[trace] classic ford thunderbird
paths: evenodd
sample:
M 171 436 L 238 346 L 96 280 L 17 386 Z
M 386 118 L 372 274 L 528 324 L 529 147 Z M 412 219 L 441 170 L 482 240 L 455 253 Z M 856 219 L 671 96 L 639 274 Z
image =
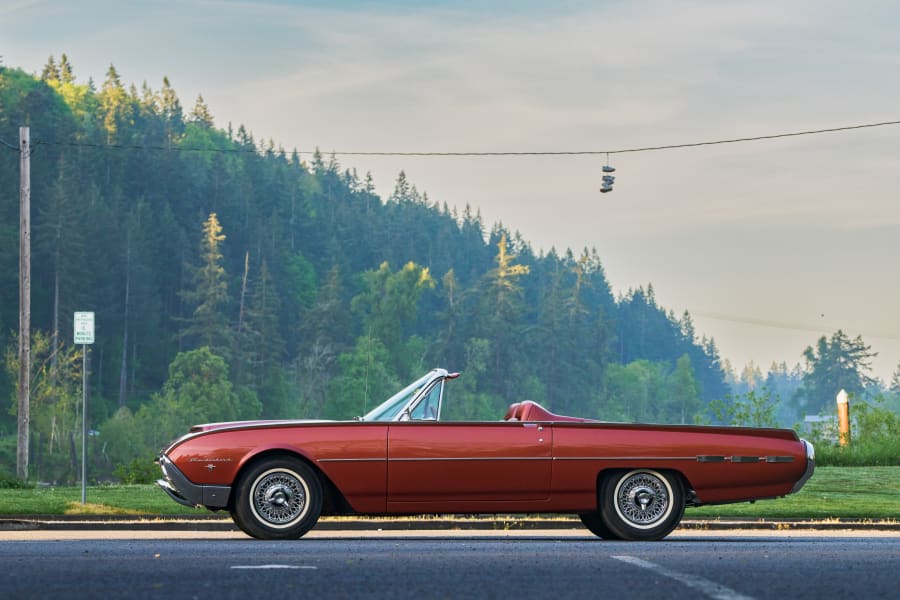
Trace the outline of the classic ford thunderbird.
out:
M 673 425 L 645 425 L 605 422 L 552 414 L 532 400 L 511 404 L 502 420 L 487 422 L 441 422 L 441 412 L 456 373 L 435 368 L 356 421 L 254 421 L 197 425 L 162 451 L 158 459 L 164 477 L 156 482 L 179 504 L 229 511 L 235 523 L 250 536 L 265 539 L 297 539 L 309 531 L 323 514 L 402 515 L 448 513 L 576 513 L 591 532 L 604 539 L 657 540 L 669 534 L 679 523 L 686 507 L 780 497 L 798 491 L 814 472 L 814 449 L 791 430 Z

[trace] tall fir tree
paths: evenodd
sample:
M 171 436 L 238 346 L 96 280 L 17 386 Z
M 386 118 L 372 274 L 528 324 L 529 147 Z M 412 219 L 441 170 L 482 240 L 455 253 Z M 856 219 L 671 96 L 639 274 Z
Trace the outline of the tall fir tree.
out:
M 187 319 L 188 325 L 182 332 L 182 336 L 187 339 L 190 347 L 206 346 L 214 353 L 227 359 L 231 357 L 233 345 L 233 333 L 227 314 L 227 307 L 229 300 L 226 271 L 223 265 L 222 243 L 226 239 L 216 214 L 212 212 L 203 225 L 198 264 L 189 266 L 192 286 L 182 291 L 181 296 L 192 309 L 192 315 Z

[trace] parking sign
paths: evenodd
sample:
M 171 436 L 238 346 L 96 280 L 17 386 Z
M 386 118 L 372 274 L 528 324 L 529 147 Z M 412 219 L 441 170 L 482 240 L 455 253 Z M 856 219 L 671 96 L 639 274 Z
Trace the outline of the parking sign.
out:
M 74 312 L 74 344 L 94 344 L 94 312 Z

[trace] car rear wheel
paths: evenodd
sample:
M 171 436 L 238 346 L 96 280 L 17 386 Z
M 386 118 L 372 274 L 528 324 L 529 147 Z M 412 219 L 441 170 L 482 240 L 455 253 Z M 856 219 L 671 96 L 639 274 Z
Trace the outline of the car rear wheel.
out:
M 683 516 L 685 505 L 683 486 L 680 479 L 676 474 L 648 469 L 638 469 L 629 471 L 618 471 L 604 478 L 600 490 L 600 507 L 601 519 L 611 533 L 619 539 L 628 540 L 659 540 L 668 535 L 678 524 Z
M 315 525 L 321 512 L 323 495 L 321 482 L 315 472 L 307 465 L 298 459 L 287 457 L 278 457 L 264 460 L 252 466 L 242 474 L 236 487 L 235 503 L 231 515 L 237 526 L 250 536 L 261 539 L 296 539 L 302 536 Z
M 600 512 L 595 512 L 591 513 L 579 514 L 580 519 L 587 529 L 600 538 L 608 540 L 617 540 L 621 539 L 604 523 Z

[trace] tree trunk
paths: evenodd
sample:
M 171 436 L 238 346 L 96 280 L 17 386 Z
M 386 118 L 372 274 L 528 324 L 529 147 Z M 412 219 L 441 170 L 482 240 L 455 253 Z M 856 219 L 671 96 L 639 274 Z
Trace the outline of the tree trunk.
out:
M 130 284 L 130 236 L 126 236 L 126 276 L 125 287 L 124 310 L 122 348 L 119 383 L 118 398 L 118 406 L 121 407 L 125 406 L 127 385 L 128 361 L 127 357 L 128 345 L 128 329 L 130 304 L 129 300 Z

